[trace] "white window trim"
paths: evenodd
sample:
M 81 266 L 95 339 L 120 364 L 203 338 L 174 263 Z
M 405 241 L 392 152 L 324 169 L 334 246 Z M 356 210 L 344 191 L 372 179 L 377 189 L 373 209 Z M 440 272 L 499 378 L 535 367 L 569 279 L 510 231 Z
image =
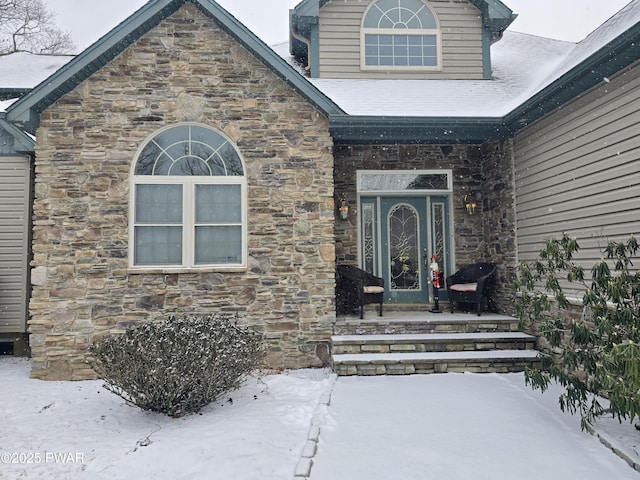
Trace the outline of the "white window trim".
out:
M 365 11 L 362 18 L 360 33 L 360 67 L 361 71 L 388 71 L 399 72 L 406 71 L 435 72 L 443 70 L 442 45 L 442 38 L 439 18 L 431 6 L 426 3 L 424 4 L 430 11 L 435 20 L 437 25 L 437 29 L 408 29 L 404 30 L 385 28 L 366 28 L 362 25 L 369 11 L 373 7 L 376 2 L 374 0 Z M 436 35 L 436 46 L 437 64 L 434 66 L 379 66 L 366 64 L 366 47 L 365 38 L 366 34 L 399 35 L 421 36 L 426 35 Z
M 358 195 L 369 196 L 402 195 L 406 196 L 430 194 L 431 195 L 447 195 L 453 193 L 453 171 L 450 169 L 432 170 L 359 170 L 356 172 L 357 184 L 357 191 Z M 417 189 L 413 190 L 395 189 L 366 190 L 362 188 L 363 181 L 363 177 L 368 176 L 396 176 L 406 175 L 410 176 L 425 175 L 447 175 L 447 189 Z
M 245 175 L 241 176 L 192 176 L 134 175 L 136 164 L 140 154 L 148 143 L 164 131 L 174 127 L 186 125 L 182 123 L 172 125 L 155 132 L 140 147 L 135 156 L 130 175 L 129 228 L 128 236 L 129 244 L 128 270 L 133 273 L 188 273 L 194 271 L 245 271 L 248 267 L 248 201 L 246 169 L 244 160 L 240 157 Z M 182 265 L 135 265 L 135 227 L 136 185 L 142 184 L 162 184 L 183 185 L 182 211 L 183 215 L 182 225 Z M 231 185 L 241 185 L 241 227 L 242 231 L 241 262 L 229 264 L 211 264 L 195 265 L 195 185 Z M 223 133 L 205 125 L 197 124 L 186 124 L 201 126 L 215 131 L 222 136 L 226 137 Z

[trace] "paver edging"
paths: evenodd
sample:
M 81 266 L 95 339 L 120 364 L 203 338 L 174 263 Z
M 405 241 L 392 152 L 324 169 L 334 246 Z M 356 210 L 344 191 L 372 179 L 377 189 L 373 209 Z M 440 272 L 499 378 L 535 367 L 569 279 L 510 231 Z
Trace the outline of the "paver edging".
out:
M 623 448 L 620 448 L 615 445 L 615 441 L 610 436 L 605 433 L 598 430 L 598 428 L 591 425 L 587 425 L 586 428 L 589 433 L 597 438 L 603 445 L 609 449 L 616 455 L 625 461 L 630 467 L 639 472 L 640 472 L 640 464 L 637 460 L 633 459 L 631 455 L 625 452 Z
M 308 479 L 310 476 L 314 458 L 316 453 L 321 431 L 320 427 L 327 413 L 327 410 L 331 403 L 331 397 L 338 375 L 333 372 L 330 377 L 330 384 L 328 389 L 321 395 L 313 415 L 311 425 L 307 436 L 307 440 L 304 446 L 294 472 L 294 480 Z

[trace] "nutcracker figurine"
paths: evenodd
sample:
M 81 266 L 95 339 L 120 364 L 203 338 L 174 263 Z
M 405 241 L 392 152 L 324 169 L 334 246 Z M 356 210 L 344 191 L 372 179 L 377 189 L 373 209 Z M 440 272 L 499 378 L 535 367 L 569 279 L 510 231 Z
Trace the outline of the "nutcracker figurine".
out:
M 439 300 L 440 276 L 439 267 L 436 258 L 435 253 L 431 258 L 430 271 L 431 269 L 431 278 L 433 286 L 434 302 L 434 307 L 429 311 L 432 313 L 443 313 L 439 308 Z

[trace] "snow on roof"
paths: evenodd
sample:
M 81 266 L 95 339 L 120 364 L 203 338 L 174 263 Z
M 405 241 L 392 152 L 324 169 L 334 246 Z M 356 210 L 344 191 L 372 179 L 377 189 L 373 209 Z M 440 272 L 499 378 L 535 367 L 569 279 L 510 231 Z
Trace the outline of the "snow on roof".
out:
M 8 100 L 0 101 L 0 112 L 5 112 L 7 108 L 16 101 L 18 100 L 17 98 L 13 98 Z
M 640 0 L 633 0 L 575 46 L 575 47 L 565 59 L 550 75 L 540 86 L 541 88 L 551 83 L 574 68 L 611 42 L 622 35 L 632 27 L 640 22 Z
M 57 70 L 72 59 L 73 55 L 46 55 L 34 54 L 26 52 L 18 52 L 8 55 L 0 56 L 0 89 L 29 89 L 34 87 L 43 81 L 51 75 Z
M 532 94 L 535 87 L 556 68 L 575 46 L 573 43 L 506 31 L 503 39 L 492 47 L 493 80 L 399 80 L 337 79 L 309 79 L 312 83 L 350 115 L 377 116 L 458 117 L 503 117 Z
M 492 80 L 380 80 L 358 79 L 308 79 L 350 115 L 374 116 L 441 117 L 476 117 L 501 118 L 587 59 L 640 21 L 640 0 L 634 0 L 578 44 L 510 31 L 506 31 L 503 38 L 494 44 L 491 49 L 493 76 Z
M 501 118 L 605 46 L 640 21 L 640 0 L 634 0 L 578 44 L 509 31 L 491 48 L 493 75 L 492 80 L 425 80 L 323 79 L 313 78 L 307 79 L 348 114 L 366 116 L 447 117 L 476 117 Z M 34 88 L 74 57 L 69 55 L 41 55 L 22 52 L 0 57 L 0 88 Z M 300 67 L 292 59 L 286 42 L 271 46 L 273 50 L 300 71 Z M 14 100 L 0 102 L 0 112 L 9 107 Z

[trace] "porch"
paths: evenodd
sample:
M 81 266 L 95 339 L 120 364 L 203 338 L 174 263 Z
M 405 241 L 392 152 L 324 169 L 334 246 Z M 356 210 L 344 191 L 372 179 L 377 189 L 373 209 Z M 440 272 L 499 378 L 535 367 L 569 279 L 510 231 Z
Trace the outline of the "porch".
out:
M 386 311 L 383 317 L 379 317 L 373 309 L 368 309 L 363 320 L 354 315 L 338 315 L 332 338 L 332 365 L 338 375 L 398 375 L 458 372 L 495 373 L 517 372 L 529 367 L 540 366 L 535 337 L 518 331 L 518 319 L 507 315 L 484 313 L 479 317 L 472 313 L 430 313 L 431 305 L 418 305 L 409 310 L 407 306 L 397 306 Z

